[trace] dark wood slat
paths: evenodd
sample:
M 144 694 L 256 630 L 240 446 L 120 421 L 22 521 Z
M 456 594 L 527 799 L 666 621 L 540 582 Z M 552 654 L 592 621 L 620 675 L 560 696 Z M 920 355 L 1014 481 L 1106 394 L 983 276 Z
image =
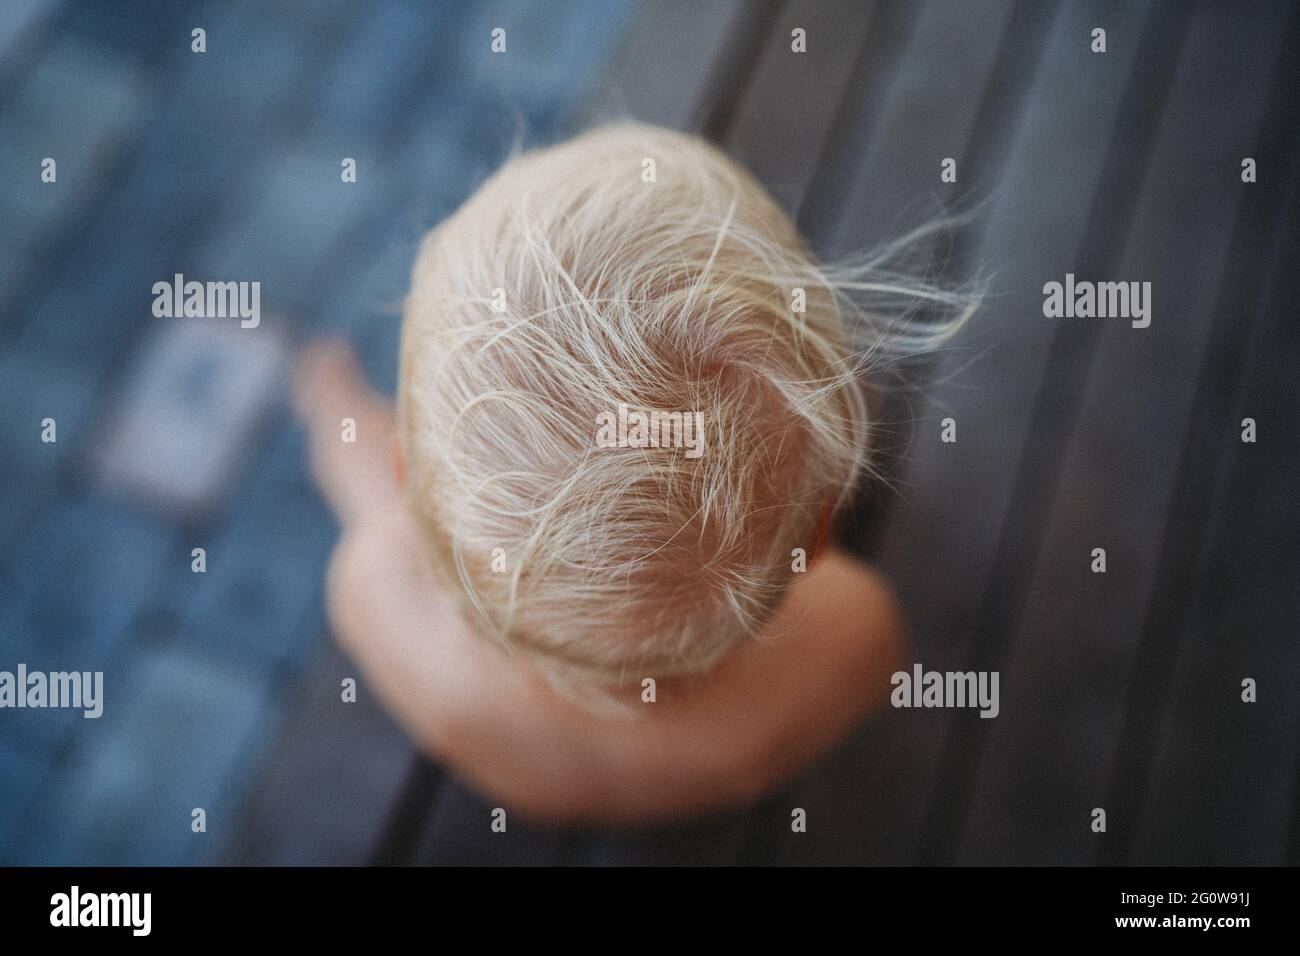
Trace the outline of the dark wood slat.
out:
M 835 143 L 804 207 L 804 219 L 814 244 L 834 255 L 874 245 L 921 222 L 920 211 L 932 212 L 945 191 L 954 196 L 978 175 L 972 158 L 979 140 L 975 123 L 1007 49 L 1003 37 L 1012 21 L 1012 3 L 970 4 L 954 8 L 950 3 L 885 5 L 872 24 L 872 34 L 853 81 Z M 938 740 L 939 722 L 922 714 L 902 719 L 890 713 L 875 722 L 790 794 L 754 821 L 749 843 L 770 848 L 767 857 L 792 862 L 895 860 L 904 858 L 910 834 L 867 822 L 900 798 L 892 770 L 882 775 L 880 767 L 907 767 L 918 740 Z M 1026 46 L 1042 43 L 1052 11 L 1038 8 L 1016 24 Z M 939 161 L 950 154 L 959 158 L 959 183 L 946 186 L 939 181 Z M 808 811 L 808 832 L 797 835 L 790 830 L 790 811 L 796 806 Z M 905 400 L 887 403 L 878 415 L 889 422 L 908 413 Z M 871 532 L 861 522 L 851 530 L 855 550 L 868 551 L 873 543 L 860 539 Z M 867 508 L 882 510 L 892 496 L 873 488 Z M 1014 98 L 997 105 L 1014 124 Z M 896 443 L 880 452 L 888 457 L 900 454 Z
M 818 179 L 818 190 L 801 209 L 801 224 L 817 248 L 833 258 L 880 247 L 939 215 L 969 212 L 990 195 L 1007 165 L 1006 152 L 1057 8 L 1052 4 L 991 1 L 956 6 L 938 1 L 924 4 L 887 4 L 875 19 L 855 86 L 856 111 L 840 118 L 840 142 Z M 839 528 L 841 543 L 867 560 L 874 562 L 884 522 L 898 495 L 882 492 L 898 481 L 900 468 L 909 455 L 916 403 L 931 377 L 935 356 L 918 356 L 891 364 L 873 375 L 872 410 L 877 471 L 885 480 L 865 485 Z M 961 257 L 979 231 L 979 219 L 961 220 L 915 244 L 898 264 L 904 269 L 923 270 L 931 279 L 958 280 L 968 278 L 975 264 Z M 958 182 L 941 182 L 940 161 L 947 156 L 958 161 Z
M 223 849 L 221 862 L 232 865 L 361 865 L 372 861 L 389 808 L 396 803 L 414 758 L 412 748 L 365 688 L 360 686 L 356 703 L 341 702 L 341 679 L 357 674 L 337 650 L 327 646 L 300 684 L 302 696 L 292 708 L 289 723 L 266 762 L 265 769 L 241 813 L 241 823 L 231 844 Z
M 565 837 L 561 831 L 534 825 L 506 807 L 506 831 L 498 834 L 491 829 L 493 811 L 501 804 L 483 800 L 454 780 L 447 777 L 438 789 L 433 811 L 413 847 L 410 861 L 422 865 L 504 866 L 544 866 L 558 864 Z
M 677 129 L 699 129 L 732 79 L 725 75 L 730 59 L 741 56 L 753 30 L 762 29 L 752 3 L 734 0 L 700 4 L 685 0 L 666 0 L 645 6 L 629 34 L 627 45 L 612 76 L 585 111 L 588 123 L 626 118 Z
M 1120 43 L 1102 61 L 1088 51 L 1087 36 L 1103 12 L 1113 33 L 1139 35 L 1150 14 L 1146 7 L 1115 3 L 1096 6 L 1062 6 L 1045 36 L 1024 28 L 1019 18 L 1035 14 L 1016 8 L 1002 57 L 1037 55 L 1022 106 L 999 84 L 991 91 L 995 101 L 982 108 L 992 130 L 1004 125 L 995 107 L 1013 111 L 1001 179 L 970 260 L 997 271 L 988 306 L 941 360 L 926 403 L 915 410 L 917 426 L 901 490 L 880 542 L 881 565 L 896 584 L 905 607 L 916 661 L 937 669 L 965 667 L 979 604 L 996 565 L 999 537 L 1013 505 L 1012 482 L 1030 441 L 1033 407 L 1046 373 L 1056 331 L 1049 323 L 1025 322 L 1022 316 L 1040 314 L 1042 276 L 1061 272 L 1079 253 L 1104 184 L 1101 176 L 1116 115 L 1137 59 L 1136 44 Z M 814 777 L 801 796 L 808 805 L 811 839 L 794 843 L 797 861 L 905 863 L 915 860 L 952 715 L 941 711 L 892 711 L 866 728 Z M 938 422 L 949 414 L 958 420 L 958 443 L 940 444 Z M 968 151 L 996 152 L 977 125 Z
M 796 212 L 817 170 L 822 151 L 835 131 L 837 113 L 846 94 L 876 6 L 867 0 L 797 0 L 786 5 L 772 23 L 746 89 L 732 114 L 718 117 L 712 131 L 732 155 L 754 173 L 787 209 Z M 791 31 L 797 27 L 806 30 L 807 52 L 793 53 Z
M 1038 274 L 1035 290 L 1068 270 L 1087 278 L 1152 281 L 1152 326 L 1138 331 L 1121 319 L 1060 320 L 1096 329 L 1097 349 L 1061 465 L 1038 560 L 1016 571 L 1033 582 L 1018 621 L 1015 614 L 984 619 L 978 636 L 994 621 L 1015 628 L 1002 671 L 1000 718 L 966 723 L 957 736 L 966 745 L 987 735 L 959 859 L 979 863 L 1074 863 L 1090 861 L 1102 841 L 1089 829 L 1091 808 L 1104 806 L 1135 658 L 1137 635 L 1153 585 L 1160 539 L 1182 442 L 1196 398 L 1194 386 L 1225 274 L 1237 208 L 1240 156 L 1255 142 L 1280 34 L 1239 11 L 1205 5 L 1191 8 L 1188 38 L 1165 108 L 1123 259 L 1112 268 L 1089 271 L 1079 262 Z M 1091 574 L 1090 549 L 1107 548 L 1109 573 Z M 999 667 L 997 637 L 990 653 L 983 666 Z M 1028 322 L 1058 324 L 1033 310 Z M 1112 52 L 1124 38 L 1110 30 Z
M 1269 112 L 1275 131 L 1284 134 L 1290 158 L 1265 144 L 1251 153 L 1269 173 L 1256 185 L 1244 186 L 1246 206 L 1233 276 L 1219 307 L 1219 323 L 1197 391 L 1201 398 L 1179 473 L 1205 479 L 1181 481 L 1164 551 L 1174 573 L 1165 572 L 1150 612 L 1109 805 L 1136 818 L 1130 826 L 1121 815 L 1113 834 L 1118 851 L 1106 861 L 1152 864 L 1275 865 L 1288 862 L 1286 841 L 1295 817 L 1293 784 L 1300 752 L 1300 648 L 1294 629 L 1300 617 L 1300 473 L 1289 426 L 1300 418 L 1300 329 L 1294 319 L 1294 304 L 1300 292 L 1300 181 L 1295 133 L 1295 30 L 1278 73 L 1279 95 Z M 1254 417 L 1262 430 L 1256 444 L 1242 444 L 1240 422 Z M 1258 703 L 1241 701 L 1243 677 L 1258 681 Z M 1266 219 L 1285 211 L 1278 234 L 1270 236 Z M 1241 327 L 1253 302 L 1258 312 L 1249 336 Z M 1289 192 L 1280 187 L 1289 160 L 1292 172 Z
M 1011 22 L 1013 0 L 997 0 L 959 5 L 934 0 L 922 3 L 885 5 L 873 25 L 871 43 L 859 62 L 848 104 L 839 122 L 836 147 L 818 178 L 818 195 L 807 200 L 818 205 L 821 215 L 804 217 L 818 244 L 834 253 L 875 246 L 917 226 L 981 180 L 997 177 L 967 161 L 978 132 L 975 125 L 999 64 L 1004 33 Z M 947 156 L 958 160 L 958 183 L 946 184 L 940 181 L 940 161 Z M 1017 27 L 1030 30 L 1041 39 L 1044 24 L 1021 17 Z
M 743 839 L 749 824 L 749 813 L 731 813 L 667 827 L 648 828 L 641 831 L 626 831 L 594 839 L 583 858 L 583 862 L 604 866 L 721 866 L 734 865 L 740 857 Z
M 1186 9 L 1170 5 L 1116 8 L 1108 4 L 1091 9 L 1069 8 L 1081 16 L 1065 29 L 1067 63 L 1081 70 L 1070 78 L 1049 67 L 1066 84 L 1078 76 L 1111 81 L 1113 93 L 1125 92 L 1104 105 L 1064 92 L 1058 124 L 1045 133 L 1054 140 L 1062 135 L 1077 148 L 1093 149 L 1089 203 L 1065 208 L 1058 227 L 1076 239 L 1073 251 L 1055 250 L 1037 269 L 1016 279 L 1020 315 L 1037 315 L 1041 305 L 1039 285 L 1047 273 L 1104 274 L 1114 268 L 1120 249 L 1116 239 L 1137 203 L 1143 166 L 1153 149 L 1155 124 L 1149 118 L 1161 113 L 1187 27 Z M 1041 386 L 1025 397 L 1026 409 L 1008 421 L 1024 428 L 1016 467 L 1009 470 L 1007 487 L 988 489 L 980 501 L 1015 502 L 1016 507 L 1001 512 L 1001 529 L 990 553 L 993 572 L 984 588 L 970 594 L 971 612 L 955 631 L 963 647 L 955 658 L 961 668 L 996 669 L 1006 660 L 1009 637 L 1021 617 L 1030 583 L 1023 571 L 1037 560 L 1061 461 L 1074 424 L 1101 326 L 1094 322 L 1053 324 L 1051 352 L 1035 371 Z M 984 721 L 957 721 L 945 715 L 946 734 L 917 859 L 931 863 L 952 860 L 965 823 L 972 785 L 982 754 Z M 1109 57 L 1121 52 L 1126 58 L 1125 69 L 1116 71 L 1074 41 L 1079 31 L 1087 33 L 1099 22 L 1106 22 L 1111 38 Z M 1072 183 L 1061 182 L 1038 196 L 1044 204 L 1044 223 L 1050 221 L 1053 192 L 1071 194 Z M 1015 376 L 1020 370 L 1008 367 L 1003 374 Z M 1036 322 L 1019 331 L 1037 332 Z M 1044 62 L 1056 62 L 1051 50 Z M 1073 139 L 1082 132 L 1089 142 Z
M 370 859 L 371 864 L 377 866 L 398 866 L 418 864 L 416 857 L 418 842 L 434 811 L 434 800 L 444 776 L 442 768 L 421 754 L 417 754 L 400 789 L 398 798 L 391 808 Z

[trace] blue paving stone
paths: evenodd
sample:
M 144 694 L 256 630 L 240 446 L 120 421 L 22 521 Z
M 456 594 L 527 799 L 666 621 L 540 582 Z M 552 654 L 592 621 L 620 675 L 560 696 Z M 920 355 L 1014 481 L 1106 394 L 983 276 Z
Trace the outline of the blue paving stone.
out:
M 510 4 L 498 2 L 475 5 L 475 21 L 467 25 L 460 48 L 461 74 L 472 78 L 482 90 L 496 93 L 494 111 L 503 115 L 514 114 L 526 121 L 526 133 L 547 138 L 555 134 L 557 122 L 588 93 L 590 86 L 602 74 L 624 30 L 630 25 L 634 4 L 622 2 L 609 3 L 598 0 L 565 0 L 544 4 Z M 499 25 L 507 30 L 507 53 L 494 55 L 490 47 L 491 30 Z
M 33 266 L 32 260 L 25 249 L 20 247 L 19 243 L 0 242 L 0 336 L 9 335 L 17 328 L 20 322 L 19 307 L 19 296 L 24 290 L 24 284 L 32 278 Z
M 475 94 L 462 99 L 449 95 L 439 98 L 430 120 L 413 128 L 399 159 L 401 176 L 408 193 L 401 219 L 394 224 L 421 236 L 456 210 L 508 155 L 514 131 L 511 121 L 498 122 L 492 118 L 497 115 Z
M 211 203 L 222 207 L 230 200 L 224 177 L 235 162 L 246 163 L 259 152 L 248 148 L 248 138 L 255 134 L 260 144 L 267 132 L 259 127 L 271 100 L 254 97 L 234 107 L 215 87 L 230 80 L 226 73 L 239 68 L 228 50 L 211 60 L 214 54 L 196 54 L 189 51 L 189 26 L 185 27 L 182 47 L 167 57 L 166 73 L 155 81 L 164 105 L 146 131 L 121 191 L 133 208 L 156 221 L 159 233 L 187 234 L 194 231 L 194 220 Z M 189 23 L 203 21 L 210 34 L 237 35 L 247 15 L 234 6 L 208 6 Z M 213 191 L 227 193 L 214 202 Z
M 141 248 L 138 256 L 123 257 L 115 241 L 101 246 L 92 241 L 82 242 L 59 259 L 25 309 L 16 344 L 19 348 L 42 354 L 48 362 L 75 363 L 86 373 L 100 375 L 108 368 L 117 351 L 140 323 L 150 320 L 151 283 L 166 272 L 150 266 L 147 247 Z
M 211 7 L 194 0 L 174 0 L 161 4 L 153 0 L 115 0 L 111 3 L 81 0 L 65 23 L 66 28 L 77 35 L 87 37 L 97 43 L 145 58 L 165 57 L 172 48 L 188 53 L 190 49 L 190 29 L 210 19 Z
M 233 120 L 237 126 L 239 118 L 252 110 L 253 116 L 289 118 L 292 110 L 302 111 L 321 86 L 319 75 L 327 63 L 319 34 L 301 29 L 301 25 L 265 6 L 252 4 L 236 7 L 231 14 L 213 18 L 207 25 L 207 54 L 191 54 L 197 62 L 197 71 L 186 78 L 190 81 L 183 93 L 206 120 L 221 123 Z
M 183 518 L 197 518 L 218 505 L 232 491 L 234 480 L 250 456 L 250 445 L 285 385 L 286 349 L 272 320 L 245 330 L 237 320 L 191 319 L 158 319 L 136 362 L 132 363 L 104 439 L 96 451 L 96 473 L 105 486 Z
M 33 252 L 42 238 L 62 217 L 84 190 L 78 189 L 72 167 L 78 163 L 69 149 L 60 149 L 53 136 L 44 135 L 18 122 L 15 117 L 0 113 L 0 175 L 8 185 L 0 194 L 0 216 L 6 224 L 6 244 L 16 252 Z M 46 184 L 40 181 L 41 163 L 45 157 L 54 157 L 58 163 L 59 182 Z M 68 177 L 64 178 L 61 157 L 68 163 Z
M 0 69 L 8 71 L 11 67 L 10 58 L 20 59 L 32 46 L 40 43 L 50 21 L 62 5 L 63 0 L 10 0 L 0 5 Z
M 47 761 L 22 751 L 0 739 L 0 865 L 12 865 L 14 861 L 10 849 L 20 819 L 28 810 L 42 788 L 48 781 L 50 769 Z M 0 726 L 4 723 L 9 711 L 0 711 Z
M 252 764 L 273 735 L 278 718 L 266 681 L 179 648 L 162 648 L 135 657 L 131 666 L 116 666 L 105 671 L 104 716 L 81 722 L 67 768 L 36 812 L 27 815 L 23 837 L 15 842 L 15 855 L 20 862 L 43 865 L 154 865 L 194 863 L 202 859 L 233 825 L 233 812 Z M 198 806 L 208 811 L 206 835 L 191 832 L 191 811 Z
M 131 61 L 78 40 L 64 38 L 38 60 L 0 116 L 0 180 L 7 184 L 0 192 L 0 221 L 30 241 L 62 224 L 68 214 L 93 197 L 95 191 L 113 169 L 112 154 L 131 135 L 148 108 L 149 92 L 137 66 Z M 47 156 L 57 161 L 57 182 L 41 183 L 40 163 Z
M 382 316 L 379 321 L 372 322 L 360 344 L 360 355 L 370 381 L 374 387 L 391 396 L 395 395 L 400 362 L 400 316 Z
M 0 616 L 0 667 L 26 663 L 31 671 L 93 671 L 102 668 L 116 646 L 129 638 L 135 616 L 147 603 L 167 562 L 181 557 L 169 531 L 158 523 L 122 508 L 88 499 L 62 501 L 30 525 L 23 536 L 7 550 Z M 14 710 L 5 722 L 6 735 L 48 747 L 57 745 L 81 717 L 75 712 Z
M 0 356 L 0 459 L 5 463 L 0 470 L 0 569 L 5 565 L 6 544 L 36 502 L 50 496 L 58 470 L 67 459 L 83 457 L 87 444 L 93 440 L 93 406 L 95 382 L 83 369 L 63 363 L 55 364 L 13 349 Z M 46 443 L 41 440 L 42 420 L 53 417 L 56 425 L 57 442 Z
M 351 282 L 344 294 L 328 297 L 311 312 L 309 318 L 314 330 L 324 334 L 359 333 L 376 323 L 400 323 L 401 306 L 409 288 L 411 270 L 417 252 L 420 235 L 413 229 L 397 231 L 386 240 L 377 235 L 357 248 L 355 256 L 373 255 L 364 263 L 361 280 Z
M 324 572 L 338 532 L 331 517 L 312 487 L 305 466 L 306 457 L 301 438 L 289 431 L 261 464 L 251 483 L 233 498 L 228 523 L 209 540 L 195 543 L 207 550 L 207 573 L 189 575 L 191 580 L 176 589 L 185 595 L 182 630 L 184 640 L 200 642 L 212 652 L 253 667 L 275 667 L 297 656 L 311 636 L 306 627 L 313 609 L 321 604 Z
M 198 259 L 201 275 L 226 281 L 260 281 L 264 302 L 306 304 L 313 296 L 312 280 L 318 271 L 331 269 L 330 255 L 364 209 L 364 191 L 340 180 L 340 157 L 334 149 L 319 145 L 301 148 L 266 163 L 246 185 L 257 196 L 245 218 L 227 224 L 207 242 Z
M 375 3 L 359 4 L 320 2 L 316 0 L 275 0 L 274 4 L 262 4 L 265 15 L 294 24 L 296 29 L 321 36 L 330 36 L 342 30 L 355 29 L 359 10 L 364 16 Z
M 0 609 L 0 630 L 8 655 L 40 670 L 87 669 L 102 661 L 135 612 L 144 605 L 167 561 L 177 559 L 173 532 L 157 522 L 126 508 L 88 498 L 62 501 L 28 528 L 22 539 L 10 545 L 7 575 L 19 600 Z
M 335 130 L 350 137 L 377 136 L 402 115 L 396 109 L 404 105 L 411 92 L 413 79 L 420 75 L 430 57 L 438 55 L 450 41 L 450 28 L 462 8 L 449 4 L 386 3 L 365 8 L 352 38 L 335 67 L 332 80 L 317 101 L 316 123 L 322 128 Z

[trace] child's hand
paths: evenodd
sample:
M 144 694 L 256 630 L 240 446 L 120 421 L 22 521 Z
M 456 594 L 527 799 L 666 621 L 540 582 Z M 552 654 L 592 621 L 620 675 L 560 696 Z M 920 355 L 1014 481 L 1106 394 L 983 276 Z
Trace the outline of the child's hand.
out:
M 448 703 L 445 694 L 431 690 L 434 683 L 454 683 L 458 654 L 472 648 L 473 638 L 447 599 L 422 570 L 417 530 L 403 508 L 395 461 L 396 424 L 390 402 L 369 387 L 353 352 L 345 343 L 328 342 L 311 345 L 300 359 L 294 384 L 294 405 L 308 431 L 311 468 L 319 488 L 341 524 L 342 534 L 327 571 L 326 602 L 336 639 L 357 663 L 395 716 L 420 738 L 428 736 Z M 344 419 L 355 421 L 355 442 L 342 441 Z
M 346 343 L 327 341 L 310 345 L 299 360 L 293 391 L 294 406 L 309 435 L 312 471 L 325 497 L 345 528 L 383 510 L 397 509 L 399 502 L 393 459 L 396 425 L 391 403 L 368 386 L 354 353 Z M 343 423 L 348 418 L 355 422 L 355 442 L 343 442 Z

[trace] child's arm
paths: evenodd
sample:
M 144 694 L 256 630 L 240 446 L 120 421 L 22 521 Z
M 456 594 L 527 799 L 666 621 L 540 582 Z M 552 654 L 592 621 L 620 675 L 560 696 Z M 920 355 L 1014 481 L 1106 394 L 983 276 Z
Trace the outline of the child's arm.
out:
M 471 632 L 424 569 L 417 531 L 404 513 L 388 455 L 394 427 L 386 402 L 367 389 L 350 355 L 316 349 L 305 359 L 299 376 L 298 405 L 311 433 L 313 470 L 343 525 L 343 537 L 329 569 L 328 603 L 336 634 L 391 712 L 422 747 L 507 808 L 538 819 L 593 822 L 639 822 L 748 801 L 810 765 L 889 695 L 889 676 L 900 665 L 901 639 L 897 609 L 881 578 L 838 551 L 827 551 L 798 579 L 759 643 L 739 649 L 708 677 L 692 681 L 659 681 L 656 703 L 640 703 L 640 674 L 625 689 L 634 706 L 629 716 L 596 714 L 555 694 L 530 664 Z M 338 424 L 343 416 L 357 419 L 358 443 L 342 444 Z

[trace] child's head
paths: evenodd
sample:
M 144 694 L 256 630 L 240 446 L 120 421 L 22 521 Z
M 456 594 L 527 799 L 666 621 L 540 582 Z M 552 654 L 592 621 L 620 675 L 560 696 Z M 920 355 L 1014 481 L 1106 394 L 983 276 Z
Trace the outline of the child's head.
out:
M 560 145 L 514 158 L 425 240 L 414 268 L 403 328 L 399 405 L 408 487 L 435 561 L 481 629 L 561 672 L 603 682 L 704 672 L 758 630 L 792 580 L 796 548 L 812 553 L 821 518 L 848 497 L 868 460 L 868 419 L 857 376 L 860 354 L 850 342 L 845 298 L 814 262 L 791 222 L 747 172 L 697 137 L 626 124 L 597 130 Z M 610 447 L 608 424 L 619 419 L 633 427 L 636 412 L 680 412 L 703 426 L 698 447 Z

